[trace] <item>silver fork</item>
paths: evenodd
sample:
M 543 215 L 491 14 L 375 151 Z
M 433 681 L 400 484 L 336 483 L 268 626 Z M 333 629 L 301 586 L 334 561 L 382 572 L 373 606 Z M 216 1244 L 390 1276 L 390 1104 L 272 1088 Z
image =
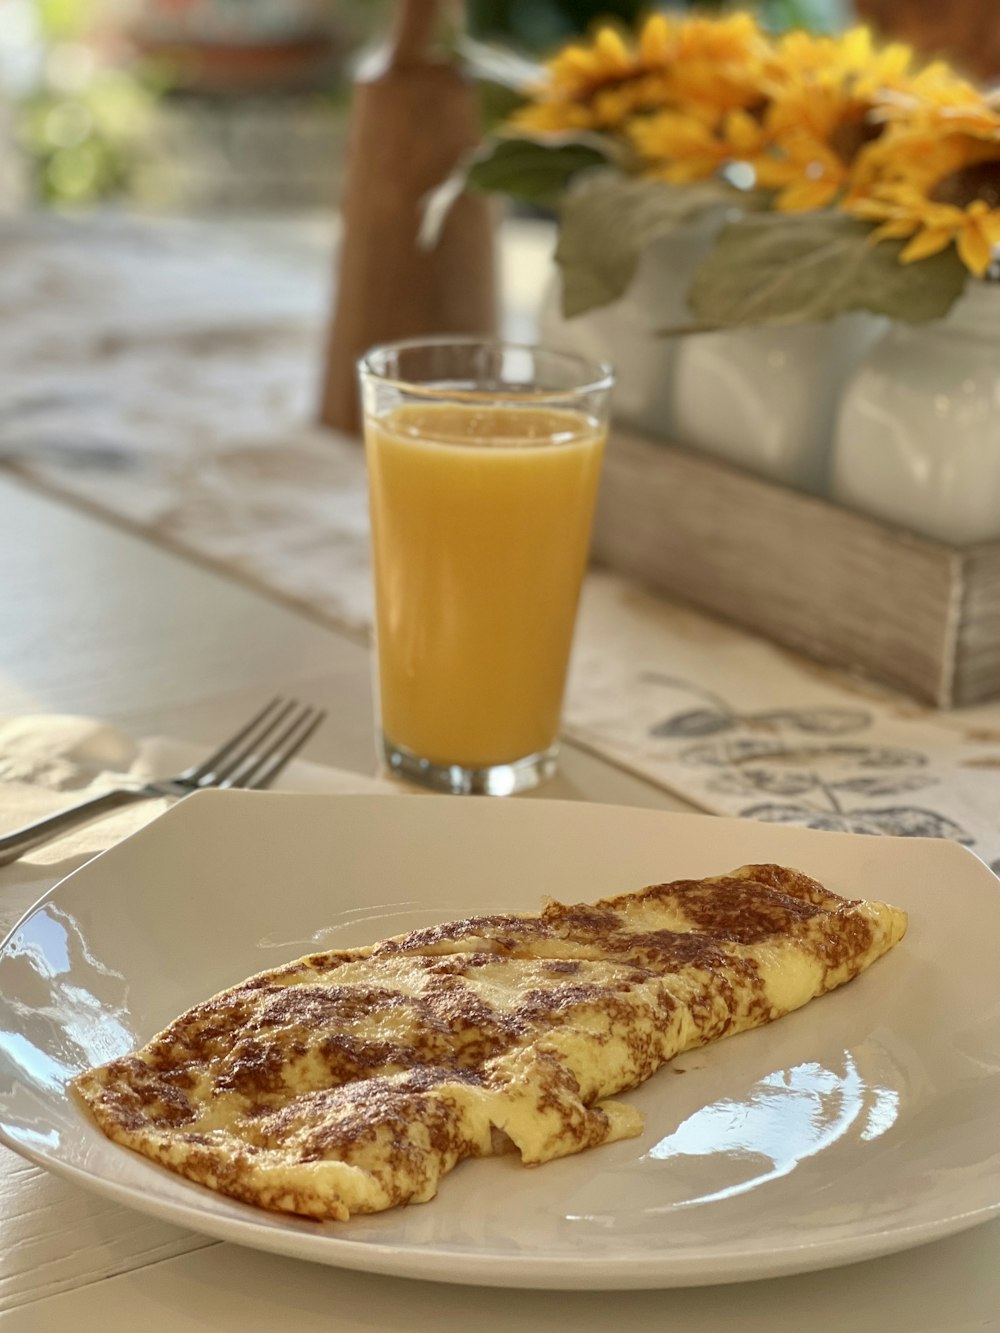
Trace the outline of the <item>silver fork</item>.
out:
M 113 789 L 0 837 L 0 865 L 9 864 L 32 849 L 58 837 L 72 828 L 100 818 L 122 806 L 153 797 L 180 797 L 208 788 L 259 789 L 267 787 L 307 742 L 327 715 L 325 711 L 276 696 L 250 721 L 201 762 L 172 777 L 133 787 Z

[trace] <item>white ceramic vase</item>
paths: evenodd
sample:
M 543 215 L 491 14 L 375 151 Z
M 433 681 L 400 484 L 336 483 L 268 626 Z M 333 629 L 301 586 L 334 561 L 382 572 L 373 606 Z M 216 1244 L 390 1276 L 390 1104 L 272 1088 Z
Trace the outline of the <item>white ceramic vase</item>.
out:
M 844 394 L 837 425 L 832 477 L 833 496 L 837 501 L 931 538 L 959 545 L 1000 538 L 1000 284 L 973 281 L 945 319 L 923 326 L 894 325 L 858 367 Z
M 626 295 L 614 304 L 568 320 L 561 315 L 561 288 L 558 272 L 549 285 L 538 320 L 542 343 L 615 367 L 614 417 L 657 437 L 688 445 L 792 486 L 820 491 L 825 484 L 838 397 L 845 378 L 886 326 L 883 320 L 857 314 L 826 323 L 777 328 L 748 328 L 712 334 L 662 337 L 662 330 L 693 323 L 686 299 L 693 273 L 710 248 L 726 211 L 714 210 L 648 247 Z
M 662 329 L 690 324 L 692 317 L 686 298 L 692 275 L 707 252 L 725 213 L 720 209 L 686 225 L 648 246 L 626 295 L 614 304 L 568 320 L 561 314 L 561 281 L 556 271 L 543 300 L 539 318 L 539 334 L 544 344 L 591 359 L 609 363 L 615 368 L 614 416 L 660 438 L 673 437 L 673 377 L 680 339 L 659 337 Z
M 883 330 L 885 321 L 859 313 L 828 322 L 778 327 L 751 327 L 691 336 L 681 340 L 674 372 L 674 427 L 679 442 L 792 487 L 818 492 L 825 491 L 839 396 L 846 377 Z

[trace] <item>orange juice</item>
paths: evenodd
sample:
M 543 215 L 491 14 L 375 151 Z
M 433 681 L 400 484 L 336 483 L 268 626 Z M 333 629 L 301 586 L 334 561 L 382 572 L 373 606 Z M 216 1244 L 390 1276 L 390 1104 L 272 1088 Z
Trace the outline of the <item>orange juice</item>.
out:
M 383 736 L 431 763 L 479 768 L 508 763 L 546 751 L 556 739 L 581 579 L 585 565 L 604 444 L 604 429 L 582 412 L 513 405 L 422 404 L 398 407 L 382 418 L 365 420 L 377 606 L 377 644 Z

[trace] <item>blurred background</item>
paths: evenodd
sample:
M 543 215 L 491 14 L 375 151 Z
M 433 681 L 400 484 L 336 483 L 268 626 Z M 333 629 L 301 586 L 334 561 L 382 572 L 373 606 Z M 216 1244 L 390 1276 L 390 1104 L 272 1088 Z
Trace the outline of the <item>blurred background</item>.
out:
M 0 0 L 0 212 L 37 207 L 76 209 L 111 204 L 144 211 L 194 213 L 230 210 L 259 213 L 318 208 L 334 203 L 340 189 L 351 81 L 384 37 L 393 7 L 387 0 Z M 770 27 L 836 30 L 860 18 L 931 53 L 943 53 L 981 80 L 1000 75 L 1000 4 L 992 0 L 762 0 L 756 7 Z M 470 36 L 539 55 L 608 14 L 630 21 L 650 7 L 635 0 L 471 0 L 467 7 Z M 702 1 L 699 10 L 724 9 Z

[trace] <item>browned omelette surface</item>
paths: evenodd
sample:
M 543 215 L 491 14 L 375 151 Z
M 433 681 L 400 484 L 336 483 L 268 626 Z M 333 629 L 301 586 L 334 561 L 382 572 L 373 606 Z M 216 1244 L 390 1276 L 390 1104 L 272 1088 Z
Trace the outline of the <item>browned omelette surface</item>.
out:
M 752 865 L 718 878 L 663 884 L 589 905 L 548 904 L 538 915 L 494 915 L 452 922 L 356 949 L 319 953 L 251 978 L 186 1012 L 140 1051 L 79 1075 L 73 1086 L 106 1135 L 199 1183 L 264 1208 L 334 1220 L 434 1197 L 441 1177 L 462 1159 L 516 1148 L 525 1163 L 538 1163 L 642 1132 L 638 1111 L 606 1098 L 638 1084 L 679 1052 L 770 1022 L 857 975 L 895 944 L 906 931 L 905 914 L 882 903 L 842 899 L 802 873 L 774 865 Z

